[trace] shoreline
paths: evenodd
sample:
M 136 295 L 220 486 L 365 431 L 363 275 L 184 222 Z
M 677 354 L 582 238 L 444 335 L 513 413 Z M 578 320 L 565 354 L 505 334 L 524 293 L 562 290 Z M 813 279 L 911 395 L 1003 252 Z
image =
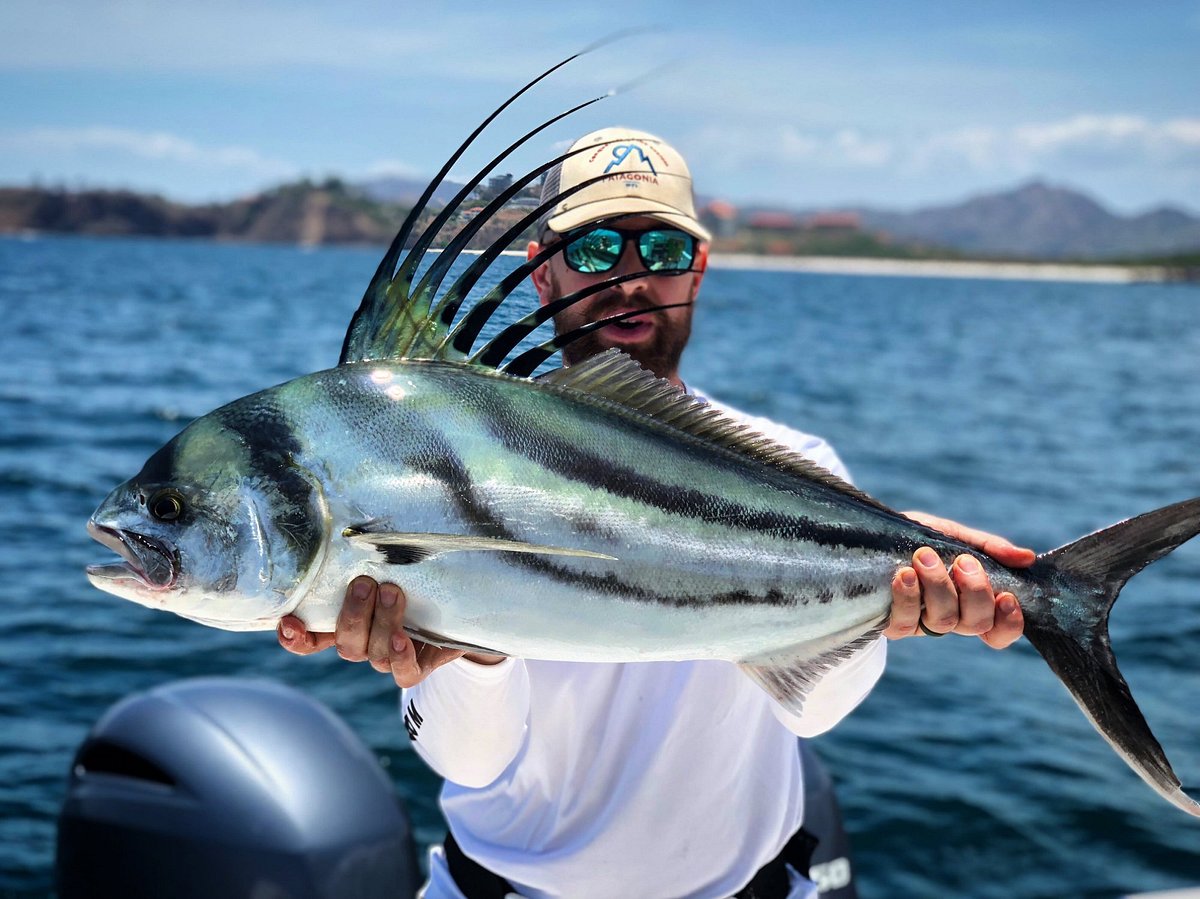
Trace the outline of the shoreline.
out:
M 828 256 L 772 256 L 755 254 L 714 252 L 709 257 L 709 266 L 719 270 L 783 272 L 871 277 L 875 276 L 1009 280 L 1111 284 L 1157 283 L 1200 283 L 1200 268 L 1154 265 L 1088 264 L 1032 261 L 950 260 Z M 374 243 L 314 244 L 282 242 L 232 240 L 206 237 L 164 237 L 145 235 L 91 235 L 24 230 L 0 233 L 0 239 L 27 242 L 49 237 L 154 240 L 178 240 L 230 245 L 245 244 L 296 248 L 308 251 L 329 248 L 349 247 L 363 249 L 377 247 Z M 500 256 L 525 258 L 525 252 L 513 249 L 502 251 Z M 481 250 L 462 250 L 462 255 L 479 255 Z M 429 253 L 440 253 L 440 248 L 430 248 Z
M 1093 265 L 1050 262 L 1014 262 L 963 260 L 921 260 L 855 257 L 811 256 L 773 256 L 738 253 L 711 253 L 708 267 L 721 270 L 765 271 L 874 277 L 875 276 L 1017 280 L 1119 284 L 1146 283 L 1195 283 L 1200 280 L 1200 274 L 1187 269 L 1162 266 L 1140 266 L 1097 263 Z M 499 255 L 524 258 L 526 253 L 516 250 L 506 250 Z M 479 250 L 464 250 L 462 255 L 479 255 Z
M 1013 262 L 966 260 L 925 260 L 849 257 L 809 256 L 772 256 L 714 253 L 709 258 L 710 267 L 719 269 L 872 276 L 923 277 L 1075 282 L 1120 284 L 1137 283 L 1169 283 L 1194 282 L 1197 276 L 1187 270 L 1161 266 L 1132 266 L 1108 264 L 1089 265 L 1051 262 Z

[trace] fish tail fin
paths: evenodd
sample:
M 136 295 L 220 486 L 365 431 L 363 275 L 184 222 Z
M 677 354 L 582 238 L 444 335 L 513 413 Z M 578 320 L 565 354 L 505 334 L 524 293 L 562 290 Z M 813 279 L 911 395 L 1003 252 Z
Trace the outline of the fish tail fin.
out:
M 1037 566 L 1050 565 L 1048 591 L 1057 601 L 1032 604 L 1026 613 L 1025 635 L 1072 695 L 1091 722 L 1127 763 L 1159 794 L 1189 814 L 1200 817 L 1200 804 L 1188 796 L 1145 720 L 1116 664 L 1108 632 L 1109 613 L 1125 583 L 1141 570 L 1200 532 L 1200 498 L 1194 498 L 1129 519 L 1040 556 Z

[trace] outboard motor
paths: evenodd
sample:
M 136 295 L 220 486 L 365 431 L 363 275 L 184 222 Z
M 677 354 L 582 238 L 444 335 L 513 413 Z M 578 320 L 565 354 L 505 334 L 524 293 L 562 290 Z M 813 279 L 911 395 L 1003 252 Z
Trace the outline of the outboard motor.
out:
M 419 873 L 407 813 L 377 761 L 350 729 L 328 709 L 293 689 L 266 682 L 213 678 L 181 681 L 121 700 L 95 725 L 77 753 L 59 822 L 56 866 L 60 899 L 97 896 L 298 899 L 325 897 L 410 897 L 418 889 Z

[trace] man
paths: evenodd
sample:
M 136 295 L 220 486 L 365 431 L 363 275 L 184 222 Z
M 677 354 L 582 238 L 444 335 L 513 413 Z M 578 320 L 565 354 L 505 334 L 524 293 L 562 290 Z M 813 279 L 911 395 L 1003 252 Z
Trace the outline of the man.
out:
M 446 781 L 441 800 L 452 833 L 444 852 L 433 852 L 427 897 L 522 896 L 812 896 L 796 835 L 803 821 L 803 785 L 795 736 L 812 736 L 834 726 L 866 696 L 883 671 L 887 643 L 881 639 L 829 672 L 806 699 L 801 717 L 783 710 L 733 665 L 719 662 L 591 664 L 522 660 L 459 652 L 415 643 L 403 632 L 404 599 L 397 587 L 358 577 L 350 586 L 335 635 L 308 634 L 294 617 L 281 622 L 280 642 L 294 652 L 307 653 L 335 645 L 347 660 L 368 660 L 404 688 L 405 721 L 418 752 Z M 568 231 L 617 215 L 628 216 L 572 240 L 531 276 L 542 304 L 614 276 L 650 273 L 609 287 L 555 317 L 559 333 L 605 317 L 668 304 L 676 307 L 631 317 L 565 348 L 567 365 L 617 346 L 661 377 L 687 390 L 678 373 L 707 259 L 709 235 L 695 214 L 690 174 L 679 152 L 653 135 L 622 128 L 592 132 L 574 145 L 587 148 L 551 172 L 542 191 L 545 199 L 597 175 L 610 175 L 555 205 L 528 249 L 529 259 Z M 974 634 L 998 649 L 1013 643 L 1023 631 L 1020 609 L 1010 593 L 995 597 L 979 562 L 963 555 L 948 570 L 931 550 L 923 549 L 892 580 L 893 608 L 886 636 L 895 639 L 926 633 Z M 818 438 L 719 407 L 846 479 L 847 471 L 831 448 Z M 919 516 L 1011 565 L 1030 564 L 1034 555 L 995 537 L 942 520 Z

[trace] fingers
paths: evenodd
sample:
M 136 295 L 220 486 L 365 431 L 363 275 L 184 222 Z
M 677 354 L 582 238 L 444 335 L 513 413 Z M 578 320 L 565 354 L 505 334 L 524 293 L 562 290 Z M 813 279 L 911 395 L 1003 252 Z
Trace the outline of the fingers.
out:
M 374 619 L 371 626 L 367 655 L 373 668 L 383 673 L 392 672 L 391 656 L 394 651 L 391 647 L 393 636 L 397 634 L 408 639 L 403 629 L 406 601 L 403 592 L 394 584 L 379 585 Z
M 411 687 L 425 679 L 433 670 L 464 655 L 462 651 L 441 648 L 413 640 L 404 629 L 406 597 L 399 587 L 393 584 L 378 585 L 373 619 L 367 644 L 367 655 L 374 670 L 390 674 L 399 687 Z
M 361 576 L 352 581 L 348 587 L 336 624 L 336 643 L 338 654 L 344 659 L 357 662 L 366 660 L 368 642 L 372 627 L 379 588 L 371 577 Z
M 463 651 L 446 648 L 411 640 L 406 633 L 401 632 L 393 636 L 392 642 L 391 671 L 396 684 L 401 687 L 412 687 L 423 680 L 436 669 L 463 656 Z
M 918 626 L 922 611 L 921 604 L 921 587 L 915 570 L 910 567 L 903 567 L 895 575 L 892 582 L 892 604 L 891 619 L 883 634 L 890 639 L 899 639 L 916 635 L 919 631 Z
M 300 655 L 308 655 L 326 649 L 334 644 L 334 634 L 309 632 L 303 622 L 295 616 L 288 615 L 281 619 L 277 627 L 277 639 L 281 646 L 290 652 Z
M 309 632 L 302 621 L 294 616 L 285 616 L 278 626 L 277 637 L 282 647 L 295 654 L 306 655 L 335 645 L 341 658 L 357 662 L 368 661 L 375 670 L 388 674 L 402 687 L 414 686 L 436 669 L 463 656 L 462 651 L 438 647 L 412 640 L 404 629 L 406 598 L 398 586 L 388 583 L 381 585 L 368 576 L 359 576 L 348 586 L 333 634 Z
M 979 529 L 968 527 L 953 520 L 916 511 L 904 512 L 905 516 L 978 549 L 1002 564 L 1012 567 L 1028 567 L 1036 560 L 1036 553 L 1031 549 L 1017 546 L 1005 538 Z
M 956 558 L 950 572 L 958 595 L 958 621 L 954 629 L 957 634 L 978 635 L 989 632 L 993 626 L 996 602 L 988 576 L 979 562 L 971 556 L 963 554 Z
M 1024 623 L 1021 608 L 1015 596 L 1008 592 L 997 595 L 996 600 L 995 622 L 991 630 L 980 635 L 983 642 L 995 649 L 1005 649 L 1021 637 Z
M 952 633 L 978 636 L 992 648 L 1003 649 L 1019 639 L 1023 631 L 1023 618 L 1016 597 L 1010 593 L 995 595 L 986 571 L 976 558 L 966 554 L 958 556 L 948 570 L 932 548 L 924 547 L 914 553 L 912 567 L 902 567 L 893 578 L 891 619 L 884 633 L 890 640 L 923 634 L 922 626 L 937 635 Z
M 921 620 L 928 629 L 938 634 L 944 634 L 955 630 L 959 622 L 959 599 L 955 584 L 949 572 L 934 551 L 927 546 L 918 550 L 913 557 L 914 565 L 920 584 L 924 607 Z

